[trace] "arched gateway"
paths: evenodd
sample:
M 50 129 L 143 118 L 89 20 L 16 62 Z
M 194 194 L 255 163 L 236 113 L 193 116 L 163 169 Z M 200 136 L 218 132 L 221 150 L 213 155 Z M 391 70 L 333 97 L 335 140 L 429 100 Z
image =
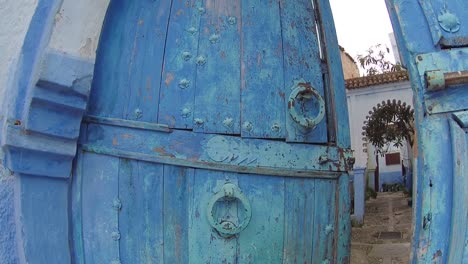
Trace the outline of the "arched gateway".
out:
M 175 1 L 111 1 L 102 30 L 93 77 L 81 77 L 69 88 L 52 79 L 40 81 L 27 92 L 26 109 L 8 124 L 5 147 L 10 168 L 20 174 L 21 255 L 30 263 L 348 263 L 350 236 L 348 174 L 352 167 L 344 86 L 338 49 L 328 1 L 227 1 Z M 53 6 L 45 4 L 43 12 L 53 10 Z

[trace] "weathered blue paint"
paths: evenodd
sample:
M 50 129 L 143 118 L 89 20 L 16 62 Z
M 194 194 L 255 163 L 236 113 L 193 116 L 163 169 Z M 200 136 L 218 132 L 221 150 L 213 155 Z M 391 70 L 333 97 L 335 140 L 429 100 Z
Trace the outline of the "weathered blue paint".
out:
M 17 239 L 16 230 L 15 218 L 14 197 L 14 183 L 15 179 L 13 175 L 6 169 L 0 165 L 0 232 L 3 236 L 0 236 L 0 259 L 6 264 L 14 264 L 19 262 L 16 243 Z
M 9 166 L 17 172 L 32 175 L 19 178 L 21 211 L 16 215 L 23 235 L 20 246 L 25 263 L 124 263 L 128 262 L 149 263 L 292 263 L 348 263 L 350 236 L 348 173 L 351 169 L 347 114 L 341 68 L 330 8 L 327 1 L 297 1 L 262 3 L 251 1 L 142 1 L 112 1 L 109 7 L 100 41 L 89 103 L 88 64 L 60 54 L 50 54 L 39 82 L 29 89 L 24 116 L 8 124 L 3 143 L 8 153 Z M 302 78 L 313 86 L 324 100 L 324 117 L 315 129 L 303 129 L 293 126 L 285 97 L 289 95 L 292 84 Z M 242 221 L 245 201 L 250 201 L 252 216 L 250 222 L 232 238 L 221 237 L 209 224 L 207 205 L 227 182 L 237 185 L 245 196 L 244 202 L 224 200 L 213 204 L 212 212 L 238 226 Z M 320 108 L 306 102 L 305 116 L 310 117 Z M 35 239 L 46 234 L 53 238 L 41 248 Z M 262 67 L 256 67 L 258 47 L 255 38 L 264 46 L 260 55 Z M 255 16 L 270 26 L 260 28 Z M 86 107 L 87 116 L 79 129 Z M 71 180 L 70 165 L 75 157 Z M 270 105 L 266 92 L 275 103 Z
M 412 263 L 464 263 L 463 256 L 466 252 L 466 230 L 466 222 L 468 218 L 466 211 L 466 203 L 461 206 L 467 186 L 465 180 L 460 175 L 460 169 L 468 163 L 464 157 L 466 150 L 466 129 L 461 126 L 457 116 L 467 109 L 468 84 L 450 86 L 440 90 L 433 90 L 434 86 L 426 85 L 433 71 L 439 71 L 443 74 L 467 70 L 466 48 L 468 33 L 464 25 L 468 23 L 464 15 L 468 7 L 468 3 L 464 1 L 422 1 L 414 2 L 398 0 L 387 0 L 391 18 L 408 65 L 415 94 L 416 126 L 418 138 L 415 153 L 415 189 L 416 199 L 412 201 L 415 208 L 415 218 Z
M 285 138 L 286 129 L 285 126 L 285 97 L 289 91 L 285 87 L 283 74 L 277 74 L 282 73 L 283 65 L 283 55 L 281 30 L 280 7 L 277 1 L 259 1 L 253 5 L 250 1 L 242 1 L 242 37 L 241 41 L 242 57 L 241 79 L 243 80 L 241 89 L 242 107 L 242 124 L 252 123 L 252 129 L 242 128 L 242 137 L 270 138 Z M 267 104 L 260 102 L 269 102 Z

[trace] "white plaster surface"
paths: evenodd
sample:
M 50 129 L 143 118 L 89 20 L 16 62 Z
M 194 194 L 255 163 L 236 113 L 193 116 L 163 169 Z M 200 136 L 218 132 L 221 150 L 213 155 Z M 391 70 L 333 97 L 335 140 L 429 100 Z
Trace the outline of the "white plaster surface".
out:
M 408 105 L 413 105 L 413 94 L 409 80 L 402 82 L 378 85 L 357 89 L 347 90 L 347 96 L 351 138 L 351 146 L 354 152 L 356 159 L 355 168 L 366 168 L 367 160 L 367 153 L 363 152 L 362 128 L 365 120 L 372 108 L 383 101 L 391 100 L 395 99 L 404 102 Z M 381 167 L 381 171 L 393 171 L 392 168 L 385 168 Z M 401 164 L 400 166 L 396 166 L 398 170 L 401 170 Z M 384 164 L 384 160 L 379 162 L 381 165 Z
M 49 46 L 51 49 L 88 60 L 95 60 L 97 47 L 104 17 L 110 0 L 64 0 L 59 12 L 56 16 L 54 28 Z
M 38 1 L 36 0 L 0 0 L 0 82 L 0 104 L 3 103 L 4 94 L 9 81 L 9 77 L 13 75 L 16 69 L 16 64 L 25 36 Z

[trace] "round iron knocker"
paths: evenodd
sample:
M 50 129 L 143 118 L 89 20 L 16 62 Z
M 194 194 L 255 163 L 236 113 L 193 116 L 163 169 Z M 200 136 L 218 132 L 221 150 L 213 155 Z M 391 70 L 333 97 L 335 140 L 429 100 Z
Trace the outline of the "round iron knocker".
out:
M 291 89 L 293 89 L 289 96 L 288 105 L 288 110 L 292 119 L 298 124 L 303 127 L 311 129 L 315 128 L 322 120 L 325 115 L 325 103 L 323 99 L 319 93 L 311 86 L 311 84 L 304 81 L 300 81 Z M 296 110 L 295 106 L 297 100 L 304 99 L 312 99 L 313 96 L 318 102 L 318 112 L 316 116 L 312 118 L 306 117 L 304 113 L 299 114 Z
M 208 204 L 207 210 L 208 220 L 211 226 L 223 237 L 227 238 L 235 235 L 239 233 L 245 229 L 249 223 L 251 219 L 251 208 L 250 203 L 237 186 L 231 183 L 226 183 L 221 190 L 214 194 L 214 195 L 210 200 Z M 215 204 L 220 201 L 233 201 L 236 200 L 243 206 L 243 212 L 239 215 L 243 216 L 239 220 L 238 224 L 229 219 L 225 218 L 216 219 L 215 213 L 213 211 Z

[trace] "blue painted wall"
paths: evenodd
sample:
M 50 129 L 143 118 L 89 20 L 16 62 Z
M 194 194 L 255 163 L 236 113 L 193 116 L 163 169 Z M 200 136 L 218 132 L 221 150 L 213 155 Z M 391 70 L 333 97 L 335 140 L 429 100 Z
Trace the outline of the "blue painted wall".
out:
M 14 217 L 14 177 L 0 164 L 0 263 L 5 264 L 11 264 L 18 263 L 17 253 L 16 246 L 16 237 Z
M 353 181 L 354 193 L 354 213 L 351 218 L 359 223 L 362 223 L 364 219 L 365 209 L 365 168 L 355 168 L 354 171 Z

